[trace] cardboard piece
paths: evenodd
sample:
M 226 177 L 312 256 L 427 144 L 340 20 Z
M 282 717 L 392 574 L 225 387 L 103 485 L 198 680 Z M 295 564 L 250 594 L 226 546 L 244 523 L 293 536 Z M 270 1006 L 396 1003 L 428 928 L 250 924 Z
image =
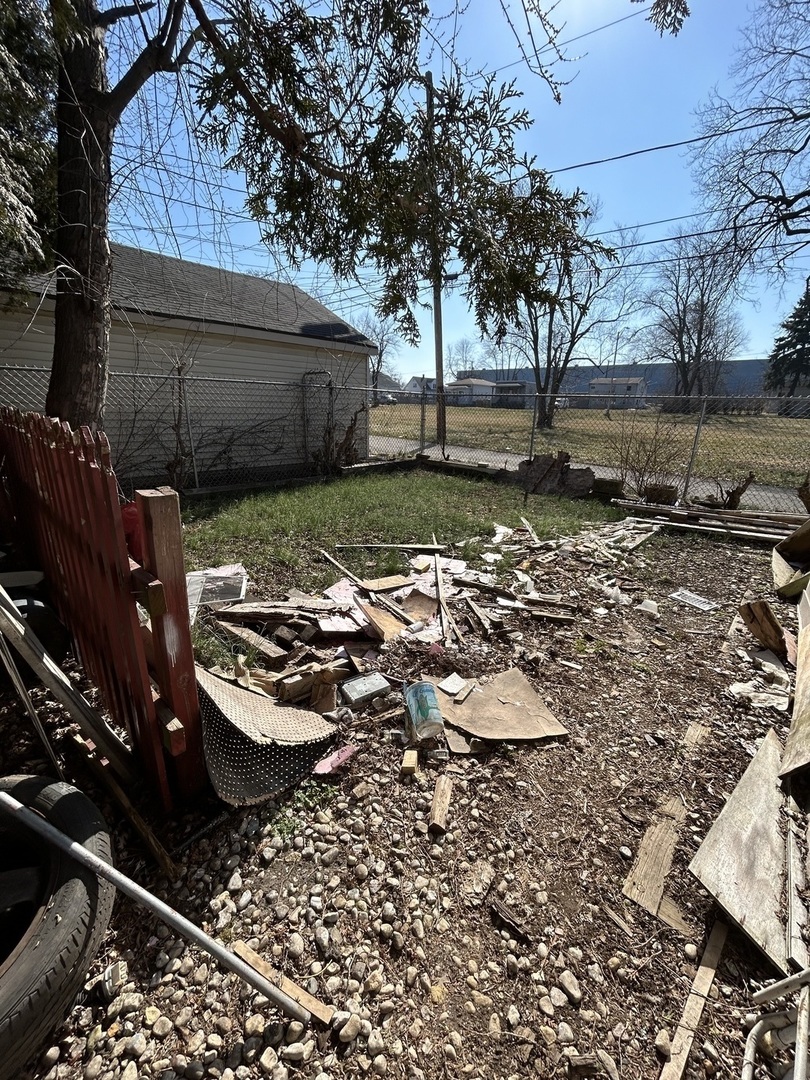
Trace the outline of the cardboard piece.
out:
M 442 714 L 448 723 L 478 738 L 490 741 L 520 741 L 567 737 L 568 731 L 553 715 L 534 690 L 525 675 L 516 667 L 497 675 L 493 681 L 482 686 L 459 705 L 444 695 L 440 698 Z

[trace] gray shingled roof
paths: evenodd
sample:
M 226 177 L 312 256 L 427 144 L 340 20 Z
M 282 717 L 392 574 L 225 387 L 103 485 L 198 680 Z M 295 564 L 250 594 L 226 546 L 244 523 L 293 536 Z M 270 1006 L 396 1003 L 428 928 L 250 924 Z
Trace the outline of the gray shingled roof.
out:
M 374 343 L 319 302 L 295 286 L 255 276 L 230 271 L 127 246 L 113 244 L 112 304 L 115 309 L 143 314 L 260 330 L 375 348 Z

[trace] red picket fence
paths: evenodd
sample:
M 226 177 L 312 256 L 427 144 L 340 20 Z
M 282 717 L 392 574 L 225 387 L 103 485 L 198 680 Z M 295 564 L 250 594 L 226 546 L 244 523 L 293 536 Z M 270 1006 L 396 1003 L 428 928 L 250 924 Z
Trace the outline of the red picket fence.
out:
M 0 411 L 0 448 L 16 540 L 22 551 L 30 551 L 46 578 L 59 614 L 72 635 L 81 664 L 101 693 L 110 717 L 125 729 L 148 778 L 168 810 L 174 793 L 187 798 L 207 783 L 189 623 L 178 498 L 171 488 L 137 492 L 136 505 L 144 566 L 129 558 L 117 485 L 111 465 L 109 444 L 104 433 L 93 434 L 85 426 L 75 433 L 63 422 L 2 407 Z M 149 610 L 151 628 L 140 625 L 136 600 Z

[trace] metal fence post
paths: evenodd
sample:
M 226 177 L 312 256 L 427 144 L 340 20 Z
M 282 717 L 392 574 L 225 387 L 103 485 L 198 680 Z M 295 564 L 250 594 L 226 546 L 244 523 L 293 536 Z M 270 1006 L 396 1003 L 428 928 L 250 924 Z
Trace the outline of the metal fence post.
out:
M 690 483 L 695 462 L 699 447 L 700 439 L 706 411 L 707 398 L 703 397 L 701 403 L 701 409 L 698 418 L 689 462 L 684 482 L 683 496 L 683 500 L 687 501 Z
M 190 452 L 195 490 L 200 488 L 199 480 L 195 447 L 191 422 L 188 391 L 185 376 L 180 376 L 183 392 L 183 396 Z
M 420 403 L 421 410 L 420 425 L 420 454 L 424 454 L 426 445 L 426 391 L 423 385 Z
M 528 459 L 533 460 L 538 416 L 539 394 L 534 394 L 534 401 L 533 414 L 529 444 Z

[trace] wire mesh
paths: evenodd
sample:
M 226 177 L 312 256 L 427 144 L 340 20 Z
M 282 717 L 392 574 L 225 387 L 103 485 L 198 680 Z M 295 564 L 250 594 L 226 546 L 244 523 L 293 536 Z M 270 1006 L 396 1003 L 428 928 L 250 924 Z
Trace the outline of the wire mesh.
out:
M 347 385 L 319 370 L 297 382 L 282 383 L 187 376 L 113 372 L 110 377 L 105 424 L 113 449 L 116 473 L 124 490 L 167 483 L 181 490 L 249 485 L 330 472 L 359 462 L 410 458 L 421 452 L 431 457 L 513 470 L 529 456 L 567 452 L 574 466 L 590 466 L 598 478 L 618 480 L 630 497 L 644 497 L 648 488 L 670 488 L 666 496 L 720 504 L 753 473 L 740 499 L 741 508 L 801 513 L 805 508 L 800 493 L 810 474 L 810 398 L 692 398 L 573 394 L 550 396 L 515 392 L 515 387 L 468 387 L 447 391 L 445 443 L 438 444 L 436 395 Z M 0 367 L 0 400 L 23 410 L 43 409 L 49 372 L 46 368 Z

